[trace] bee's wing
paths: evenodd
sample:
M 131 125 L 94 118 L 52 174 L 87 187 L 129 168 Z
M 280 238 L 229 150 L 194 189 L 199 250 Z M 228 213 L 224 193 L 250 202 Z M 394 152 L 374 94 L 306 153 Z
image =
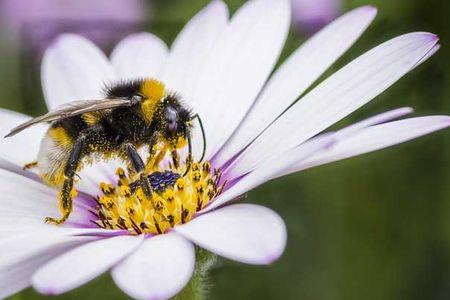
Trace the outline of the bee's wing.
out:
M 9 137 L 14 135 L 29 127 L 39 123 L 56 121 L 82 114 L 90 112 L 103 110 L 107 109 L 128 106 L 132 105 L 130 99 L 120 98 L 106 98 L 108 99 L 94 100 L 88 100 L 74 101 L 64 105 L 56 108 L 55 110 L 51 111 L 46 114 L 32 119 L 12 129 L 5 137 Z

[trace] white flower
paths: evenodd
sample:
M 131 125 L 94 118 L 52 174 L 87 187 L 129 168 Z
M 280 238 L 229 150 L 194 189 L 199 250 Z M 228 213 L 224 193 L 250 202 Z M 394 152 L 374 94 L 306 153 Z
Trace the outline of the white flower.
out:
M 325 80 L 309 92 L 304 93 L 358 38 L 375 17 L 376 11 L 373 7 L 363 7 L 349 12 L 325 28 L 298 49 L 271 75 L 288 33 L 290 10 L 288 0 L 248 0 L 229 21 L 227 7 L 220 1 L 214 1 L 194 17 L 180 33 L 169 51 L 161 40 L 148 33 L 133 34 L 117 45 L 109 59 L 89 41 L 74 35 L 62 35 L 48 50 L 43 60 L 42 79 L 45 97 L 49 110 L 65 102 L 99 96 L 104 83 L 125 79 L 150 76 L 161 80 L 171 89 L 178 92 L 193 111 L 200 114 L 206 127 L 207 145 L 206 157 L 213 167 L 222 170 L 222 182 L 228 180 L 222 192 L 189 221 L 157 235 L 130 235 L 130 231 L 102 229 L 92 223 L 96 218 L 89 210 L 97 210 L 94 198 L 99 194 L 98 183 L 113 180 L 115 169 L 109 164 L 98 164 L 82 172 L 78 187 L 81 192 L 75 200 L 75 210 L 63 228 L 44 224 L 43 217 L 57 215 L 57 191 L 41 183 L 34 173 L 22 171 L 20 166 L 35 159 L 46 126 L 32 128 L 8 140 L 3 140 L 0 149 L 0 215 L 0 249 L 0 297 L 5 297 L 31 285 L 41 293 L 60 294 L 77 287 L 109 270 L 118 286 L 133 298 L 156 299 L 168 298 L 178 293 L 191 278 L 195 261 L 194 244 L 227 258 L 250 264 L 268 264 L 280 257 L 286 245 L 286 230 L 282 219 L 271 210 L 258 205 L 228 203 L 256 186 L 279 176 L 394 145 L 450 126 L 450 118 L 446 116 L 430 116 L 391 121 L 411 112 L 411 108 L 402 108 L 378 115 L 338 131 L 318 134 L 374 98 L 439 49 L 437 36 L 429 33 L 411 33 L 393 39 L 367 52 Z M 4 133 L 29 117 L 1 110 L 0 128 Z M 197 159 L 202 149 L 201 139 L 196 131 L 194 149 Z M 301 100 L 290 106 L 299 96 Z

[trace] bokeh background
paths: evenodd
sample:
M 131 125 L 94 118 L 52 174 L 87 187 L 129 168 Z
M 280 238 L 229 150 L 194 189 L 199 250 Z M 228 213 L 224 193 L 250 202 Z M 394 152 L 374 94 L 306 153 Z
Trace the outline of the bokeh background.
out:
M 222 260 L 219 266 L 212 271 L 210 299 L 301 299 L 314 300 L 337 299 L 450 299 L 450 129 L 386 150 L 310 170 L 271 182 L 248 194 L 247 201 L 260 203 L 276 210 L 287 223 L 289 234 L 288 246 L 282 258 L 269 267 L 255 267 Z M 33 115 L 46 112 L 39 82 L 39 61 L 43 50 L 59 31 L 78 32 L 86 35 L 107 51 L 127 33 L 143 30 L 153 31 L 170 45 L 180 28 L 209 0 L 188 0 L 118 1 L 117 5 L 106 1 L 93 1 L 0 0 L 0 106 Z M 397 35 L 411 31 L 430 31 L 439 35 L 443 46 L 436 56 L 403 79 L 389 90 L 339 124 L 345 125 L 370 115 L 400 106 L 413 106 L 418 114 L 450 114 L 450 2 L 446 0 L 350 0 L 334 1 L 324 0 L 322 4 L 328 11 L 321 14 L 315 7 L 305 16 L 318 15 L 315 20 L 301 19 L 294 22 L 282 60 L 323 23 L 352 8 L 370 3 L 379 9 L 379 15 L 369 29 L 351 50 L 332 69 L 328 74 L 371 47 Z M 112 282 L 107 274 L 86 286 L 54 299 L 122 299 L 127 298 Z M 47 298 L 29 289 L 11 299 L 42 299 Z M 225 0 L 233 12 L 245 1 Z

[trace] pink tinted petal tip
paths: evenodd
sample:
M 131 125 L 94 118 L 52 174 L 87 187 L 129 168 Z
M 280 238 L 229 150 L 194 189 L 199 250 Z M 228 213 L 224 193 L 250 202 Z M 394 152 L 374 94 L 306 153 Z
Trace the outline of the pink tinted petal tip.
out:
M 273 250 L 273 252 L 268 254 L 264 263 L 261 264 L 269 265 L 273 263 L 279 259 L 283 254 L 285 250 L 287 243 L 287 230 L 285 225 L 283 221 L 282 220 L 283 228 L 283 232 L 281 241 L 278 242 L 278 248 Z
M 213 0 L 211 3 L 211 5 L 218 6 L 222 6 L 226 4 L 221 0 Z
M 68 39 L 78 36 L 78 35 L 70 33 L 64 33 L 62 34 L 57 36 L 54 40 L 49 46 L 49 48 L 55 47 L 60 45 L 62 43 L 67 39 Z
M 430 41 L 435 42 L 437 43 L 439 40 L 440 39 L 438 35 L 433 33 L 427 32 L 423 32 L 424 34 Z
M 436 43 L 434 46 L 427 54 L 424 58 L 423 61 L 424 61 L 429 58 L 435 54 L 440 50 L 441 46 L 439 43 Z
M 433 116 L 428 116 L 418 117 L 418 119 L 427 119 L 428 121 L 427 123 L 430 125 L 434 125 L 432 124 L 439 126 L 439 129 L 436 130 L 447 128 L 446 127 L 450 126 L 450 116 L 446 115 L 435 115 Z
M 282 218 L 276 213 L 268 208 L 253 204 L 233 204 L 202 215 L 187 223 L 174 227 L 176 232 L 201 247 L 228 259 L 248 264 L 259 265 L 265 265 L 270 264 L 279 258 L 282 254 L 286 246 L 287 236 L 286 226 Z
M 426 44 L 428 43 L 432 43 L 436 44 L 439 40 L 439 36 L 435 34 L 430 32 L 420 31 L 415 31 L 417 32 L 412 32 L 396 37 L 399 38 L 413 40 L 416 42 L 420 42 L 421 41 Z M 394 40 L 396 39 L 395 37 Z
M 449 127 L 450 125 L 450 116 L 442 116 L 442 121 L 448 125 Z
M 207 5 L 206 11 L 213 11 L 220 10 L 224 8 L 227 9 L 227 5 L 221 0 L 212 0 L 208 6 Z
M 403 115 L 410 114 L 414 112 L 414 108 L 410 107 L 403 107 L 401 108 L 400 108 L 396 111 L 401 115 Z
M 373 15 L 377 14 L 378 10 L 375 6 L 369 5 L 365 5 L 367 6 L 363 6 L 359 9 L 366 11 L 364 12 L 367 12 L 367 14 L 375 14 Z
M 49 296 L 56 296 L 61 294 L 62 293 L 58 292 L 56 288 L 52 286 L 41 286 L 37 285 L 32 287 L 41 294 Z

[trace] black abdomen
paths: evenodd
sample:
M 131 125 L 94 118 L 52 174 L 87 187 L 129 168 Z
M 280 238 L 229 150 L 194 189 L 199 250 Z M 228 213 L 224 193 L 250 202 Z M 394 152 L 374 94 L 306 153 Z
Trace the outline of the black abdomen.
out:
M 80 133 L 88 127 L 88 124 L 83 120 L 82 115 L 77 115 L 79 116 L 74 116 L 69 118 L 63 119 L 52 124 L 52 128 L 60 127 L 64 128 L 68 135 L 74 140 L 78 137 Z

